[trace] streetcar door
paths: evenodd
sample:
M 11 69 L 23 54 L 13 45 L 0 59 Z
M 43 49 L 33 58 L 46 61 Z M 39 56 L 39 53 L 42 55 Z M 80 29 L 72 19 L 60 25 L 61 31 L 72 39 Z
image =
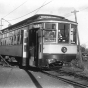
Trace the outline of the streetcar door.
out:
M 39 50 L 39 44 L 38 33 L 38 29 L 34 29 L 34 62 L 35 66 L 38 66 L 38 58 L 39 58 L 38 54 Z
M 41 65 L 43 54 L 43 30 L 41 29 L 37 29 L 36 32 L 35 37 L 36 35 L 36 39 L 35 44 L 36 45 L 35 49 L 35 53 L 34 54 L 35 56 L 34 61 L 35 59 L 35 64 L 37 67 L 41 67 Z
M 38 62 L 39 54 L 38 55 L 39 51 L 39 39 L 38 35 L 39 37 L 38 29 L 36 28 L 29 30 L 29 65 L 32 66 L 38 66 Z

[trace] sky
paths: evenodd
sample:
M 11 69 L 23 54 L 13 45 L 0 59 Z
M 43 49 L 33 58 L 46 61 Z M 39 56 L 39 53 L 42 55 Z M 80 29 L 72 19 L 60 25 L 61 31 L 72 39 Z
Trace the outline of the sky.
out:
M 68 19 L 74 21 L 75 21 L 75 17 L 74 13 L 71 12 L 75 10 L 79 12 L 76 13 L 77 17 L 78 27 L 80 42 L 81 45 L 86 45 L 87 48 L 88 46 L 88 0 L 0 0 L 0 19 L 3 18 L 3 19 L 4 20 L 0 21 L 1 24 L 1 21 L 3 26 L 1 27 L 0 26 L 0 30 L 2 28 L 2 29 L 7 27 L 9 23 L 14 24 L 23 20 L 36 14 L 50 14 L 54 15 L 63 16 Z M 41 9 L 38 9 L 39 8 Z

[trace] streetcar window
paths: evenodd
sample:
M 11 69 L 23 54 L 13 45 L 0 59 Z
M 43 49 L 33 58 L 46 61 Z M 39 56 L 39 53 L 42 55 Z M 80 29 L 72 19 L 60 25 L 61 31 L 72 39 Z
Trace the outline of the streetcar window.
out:
M 14 44 L 16 44 L 16 35 L 14 35 Z
M 71 26 L 71 36 L 70 40 L 71 38 L 71 43 L 74 44 L 76 43 L 76 34 L 77 26 L 73 24 Z
M 7 36 L 7 34 L 4 34 L 4 38 L 8 37 Z
M 22 44 L 22 34 L 20 34 L 20 44 Z
M 17 35 L 17 44 L 19 44 L 20 40 L 20 35 Z
M 54 31 L 50 30 L 45 30 L 44 34 L 44 38 L 45 42 L 55 42 L 56 40 L 56 31 L 52 30 Z
M 56 42 L 56 24 L 52 23 L 45 23 L 44 38 L 44 42 Z
M 61 43 L 59 42 L 64 43 L 68 43 L 69 41 L 69 24 L 63 23 L 59 23 L 58 30 L 58 43 Z
M 52 23 L 45 23 L 45 29 L 56 29 L 56 24 Z

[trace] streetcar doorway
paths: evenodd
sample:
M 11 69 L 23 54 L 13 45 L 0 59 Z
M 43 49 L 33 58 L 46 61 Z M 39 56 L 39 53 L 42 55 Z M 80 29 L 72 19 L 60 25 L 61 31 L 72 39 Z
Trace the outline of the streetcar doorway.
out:
M 40 29 L 36 28 L 34 29 L 29 30 L 29 64 L 30 66 L 34 66 L 38 67 L 39 58 L 39 54 L 40 48 L 39 50 L 40 46 L 39 48 L 40 42 L 40 36 L 39 38 L 40 34 L 40 30 L 39 32 Z

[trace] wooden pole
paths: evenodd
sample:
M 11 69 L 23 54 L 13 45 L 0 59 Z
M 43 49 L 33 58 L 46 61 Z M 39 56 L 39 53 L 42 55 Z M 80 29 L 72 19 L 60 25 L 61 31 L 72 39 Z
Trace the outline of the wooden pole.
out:
M 81 50 L 80 41 L 78 28 L 77 26 L 77 32 L 78 44 L 78 60 L 79 58 L 78 63 L 78 67 L 82 68 L 83 70 L 84 68 L 84 66 L 82 60 L 82 54 Z M 73 10 L 75 11 L 72 11 L 73 14 L 74 12 L 75 19 L 76 24 L 77 22 L 77 17 L 76 13 L 80 11 Z

